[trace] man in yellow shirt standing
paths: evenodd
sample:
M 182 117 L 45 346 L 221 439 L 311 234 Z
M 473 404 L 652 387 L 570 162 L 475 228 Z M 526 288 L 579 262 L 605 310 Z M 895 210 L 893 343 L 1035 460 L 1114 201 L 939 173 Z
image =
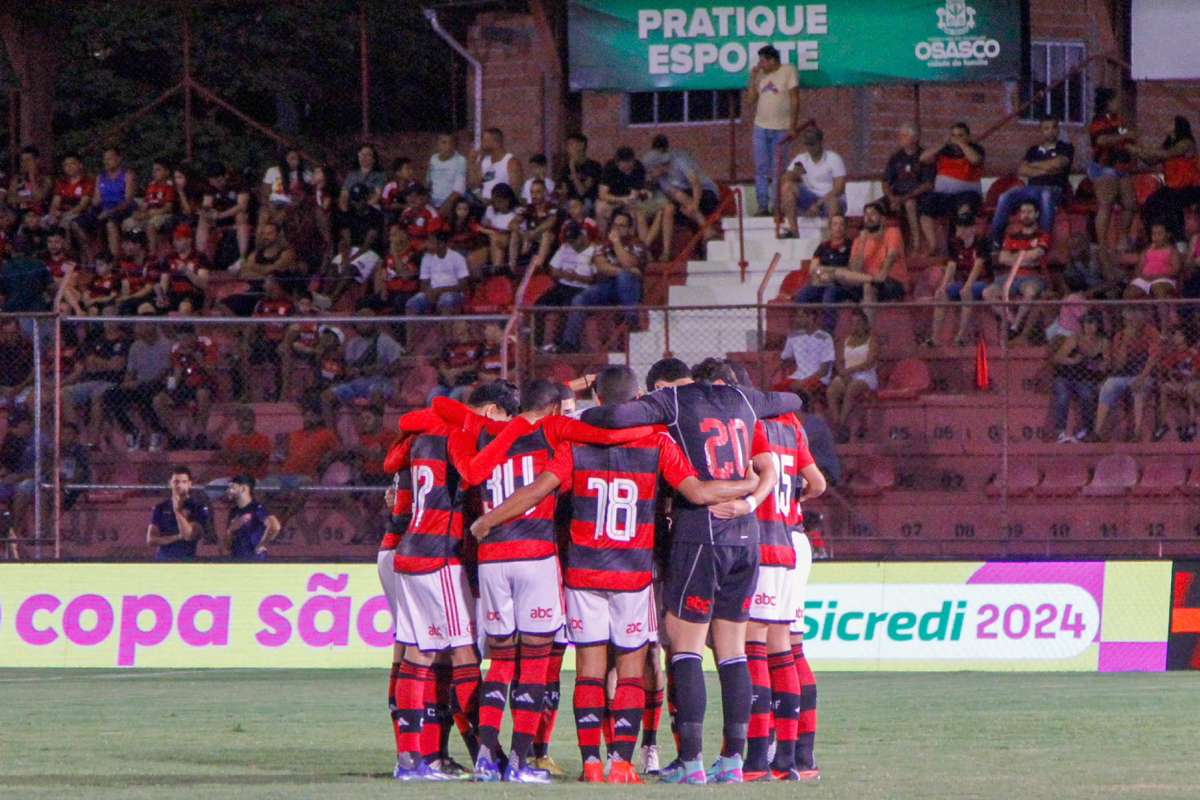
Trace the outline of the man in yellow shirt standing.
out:
M 799 90 L 798 75 L 794 66 L 782 64 L 779 50 L 770 44 L 758 49 L 758 62 L 752 69 L 747 100 L 755 109 L 753 142 L 755 163 L 757 214 L 762 216 L 771 214 L 779 197 L 776 172 L 778 152 L 787 136 L 797 133 L 799 125 Z

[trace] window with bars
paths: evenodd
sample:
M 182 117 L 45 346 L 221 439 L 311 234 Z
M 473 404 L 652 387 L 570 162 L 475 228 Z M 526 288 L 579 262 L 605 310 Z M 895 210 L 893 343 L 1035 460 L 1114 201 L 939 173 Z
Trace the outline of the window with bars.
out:
M 627 94 L 627 119 L 629 125 L 650 125 L 696 123 L 736 120 L 740 117 L 741 92 L 737 90 L 690 90 L 683 91 L 639 92 Z
M 1084 125 L 1088 114 L 1087 100 L 1086 69 L 1071 75 L 1073 70 L 1086 60 L 1085 44 L 1074 42 L 1048 41 L 1032 41 L 1030 47 L 1030 70 L 1028 80 L 1022 82 L 1021 97 L 1023 102 L 1029 101 L 1039 92 L 1048 87 L 1055 87 L 1034 100 L 1023 113 L 1022 120 L 1035 121 L 1048 114 L 1067 125 Z

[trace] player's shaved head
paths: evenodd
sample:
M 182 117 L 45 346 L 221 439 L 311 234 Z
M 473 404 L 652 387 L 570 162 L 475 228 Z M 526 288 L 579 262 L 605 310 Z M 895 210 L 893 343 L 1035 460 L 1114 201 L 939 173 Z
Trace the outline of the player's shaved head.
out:
M 646 376 L 646 385 L 647 391 L 654 391 L 660 382 L 666 385 L 672 385 L 679 381 L 691 379 L 691 371 L 687 364 L 678 358 L 664 358 L 652 365 Z
M 704 360 L 693 369 L 691 375 L 694 380 L 702 382 L 713 383 L 721 381 L 729 385 L 737 385 L 737 376 L 730 364 L 727 360 L 713 357 Z
M 601 404 L 616 404 L 635 399 L 638 393 L 638 383 L 635 373 L 629 367 L 621 365 L 610 365 L 602 370 L 596 378 L 595 387 L 596 394 Z
M 475 388 L 467 398 L 467 405 L 477 412 L 489 406 L 494 406 L 506 415 L 511 417 L 519 411 L 519 405 L 516 387 L 508 381 L 496 380 Z
M 522 388 L 520 402 L 520 412 L 546 412 L 550 407 L 558 404 L 560 400 L 559 385 L 550 381 L 542 379 L 536 379 L 529 382 Z

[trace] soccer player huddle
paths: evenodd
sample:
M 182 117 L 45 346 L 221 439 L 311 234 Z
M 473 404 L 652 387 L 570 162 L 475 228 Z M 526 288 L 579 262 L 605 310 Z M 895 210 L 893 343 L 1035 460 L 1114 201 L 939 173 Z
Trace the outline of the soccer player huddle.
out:
M 801 503 L 822 493 L 826 483 L 809 452 L 796 394 L 758 392 L 725 360 L 708 359 L 694 368 L 670 357 L 654 364 L 645 378 L 646 395 L 630 368 L 611 365 L 586 383 L 598 405 L 569 416 L 575 395 L 550 381 L 534 380 L 520 390 L 503 380 L 481 385 L 462 404 L 445 398 L 400 418 L 402 436 L 385 463 L 394 474 L 391 520 L 379 552 L 379 577 L 395 611 L 396 639 L 388 695 L 397 752 L 394 775 L 398 780 L 545 783 L 564 775 L 548 752 L 559 703 L 559 675 L 568 643 L 575 648 L 574 714 L 585 782 L 642 783 L 634 758 L 641 730 L 641 768 L 664 782 L 694 784 L 774 780 L 819 781 L 813 750 L 816 721 L 816 685 L 803 652 L 803 607 L 813 550 L 803 530 Z M 706 769 L 701 752 L 706 705 L 703 652 L 712 648 L 722 696 L 723 740 L 718 759 Z M 665 685 L 678 757 L 660 769 L 657 739 Z M 474 764 L 465 768 L 449 757 L 447 741 L 457 726 Z M 506 754 L 498 739 L 506 706 L 511 707 L 512 733 Z

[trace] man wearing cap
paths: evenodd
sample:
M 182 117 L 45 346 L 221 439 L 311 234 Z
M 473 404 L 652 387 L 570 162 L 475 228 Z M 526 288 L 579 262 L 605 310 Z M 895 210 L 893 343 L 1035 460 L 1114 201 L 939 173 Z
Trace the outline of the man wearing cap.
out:
M 158 293 L 158 306 L 162 309 L 181 312 L 187 314 L 202 311 L 205 305 L 205 292 L 209 279 L 209 264 L 206 256 L 196 251 L 193 244 L 193 232 L 191 226 L 185 223 L 176 227 L 172 238 L 173 252 L 164 262 Z
M 782 64 L 780 52 L 772 45 L 765 45 L 758 50 L 759 61 L 752 69 L 747 95 L 747 103 L 755 107 L 755 115 L 753 137 L 755 165 L 757 215 L 762 216 L 770 214 L 777 200 L 778 188 L 775 184 L 776 159 L 785 140 L 799 129 L 799 83 L 796 67 Z
M 648 186 L 655 186 L 667 197 L 677 210 L 695 223 L 698 228 L 708 232 L 707 217 L 716 211 L 720 201 L 718 186 L 704 174 L 694 159 L 685 152 L 671 149 L 667 136 L 657 135 L 652 142 L 652 147 L 642 158 Z M 674 211 L 669 207 L 663 217 L 663 259 L 669 259 L 674 222 Z
M 260 560 L 265 559 L 268 547 L 278 535 L 281 529 L 281 523 L 274 515 L 270 514 L 263 504 L 254 498 L 255 478 L 247 473 L 232 478 L 227 491 L 227 498 L 231 504 L 226 528 L 221 540 L 222 550 L 234 560 Z

